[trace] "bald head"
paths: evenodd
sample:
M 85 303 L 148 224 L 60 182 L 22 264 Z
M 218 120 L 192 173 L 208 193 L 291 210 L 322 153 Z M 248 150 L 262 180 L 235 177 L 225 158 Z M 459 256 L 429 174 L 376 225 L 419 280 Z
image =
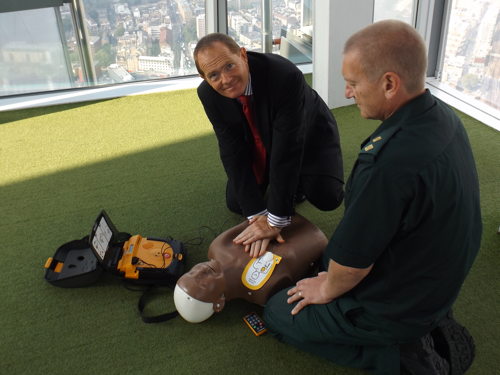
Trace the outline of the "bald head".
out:
M 344 55 L 348 53 L 356 53 L 364 73 L 367 77 L 374 80 L 387 72 L 393 72 L 399 75 L 403 85 L 409 94 L 421 92 L 424 88 L 427 65 L 427 56 L 425 44 L 422 38 L 414 28 L 404 22 L 393 20 L 383 20 L 368 26 L 351 36 L 347 41 L 344 48 Z

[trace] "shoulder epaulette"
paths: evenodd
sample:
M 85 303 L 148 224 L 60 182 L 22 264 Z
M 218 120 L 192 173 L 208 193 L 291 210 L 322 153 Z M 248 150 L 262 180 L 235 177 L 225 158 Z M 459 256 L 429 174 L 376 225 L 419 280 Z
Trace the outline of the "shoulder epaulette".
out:
M 363 146 L 360 151 L 360 154 L 366 154 L 377 155 L 378 153 L 385 145 L 390 139 L 401 127 L 395 126 L 377 133 L 372 136 Z

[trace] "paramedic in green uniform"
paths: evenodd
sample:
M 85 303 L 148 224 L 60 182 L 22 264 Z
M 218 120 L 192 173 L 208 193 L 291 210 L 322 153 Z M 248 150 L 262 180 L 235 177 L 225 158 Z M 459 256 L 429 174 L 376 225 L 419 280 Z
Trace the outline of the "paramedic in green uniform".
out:
M 450 108 L 430 94 L 424 87 L 427 62 L 425 44 L 414 28 L 402 22 L 390 20 L 374 23 L 350 37 L 345 46 L 342 71 L 346 83 L 345 94 L 347 98 L 354 98 L 363 118 L 382 120 L 374 133 L 364 141 L 346 187 L 344 215 L 325 249 L 325 270 L 315 277 L 300 280 L 296 285 L 273 296 L 265 307 L 264 319 L 269 330 L 281 340 L 302 349 L 322 356 L 340 365 L 364 369 L 376 374 L 462 374 L 473 361 L 473 340 L 466 330 L 452 318 L 451 308 L 480 247 L 481 225 L 478 179 L 470 145 L 462 123 Z M 450 336 L 461 342 L 451 342 Z

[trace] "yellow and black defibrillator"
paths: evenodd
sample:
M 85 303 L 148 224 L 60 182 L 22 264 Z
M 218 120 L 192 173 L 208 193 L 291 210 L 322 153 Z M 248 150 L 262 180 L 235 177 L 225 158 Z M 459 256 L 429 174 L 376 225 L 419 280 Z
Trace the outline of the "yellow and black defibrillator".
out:
M 49 258 L 45 265 L 46 270 L 45 279 L 53 285 L 63 287 L 79 287 L 88 285 L 96 281 L 104 271 L 114 274 L 138 284 L 153 285 L 174 285 L 177 280 L 184 272 L 186 261 L 186 251 L 182 242 L 169 238 L 149 238 L 118 231 L 104 210 L 103 210 L 96 219 L 89 236 L 65 244 L 58 248 L 54 256 Z

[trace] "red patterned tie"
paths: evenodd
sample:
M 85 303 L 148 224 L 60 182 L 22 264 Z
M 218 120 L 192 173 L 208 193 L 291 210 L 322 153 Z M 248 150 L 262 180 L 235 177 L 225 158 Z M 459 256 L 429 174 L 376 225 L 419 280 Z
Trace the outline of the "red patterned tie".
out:
M 257 182 L 259 185 L 263 183 L 265 174 L 266 166 L 266 150 L 263 143 L 258 130 L 253 120 L 250 105 L 250 96 L 243 95 L 238 98 L 242 104 L 243 110 L 254 139 L 254 147 L 253 170 L 256 177 Z

